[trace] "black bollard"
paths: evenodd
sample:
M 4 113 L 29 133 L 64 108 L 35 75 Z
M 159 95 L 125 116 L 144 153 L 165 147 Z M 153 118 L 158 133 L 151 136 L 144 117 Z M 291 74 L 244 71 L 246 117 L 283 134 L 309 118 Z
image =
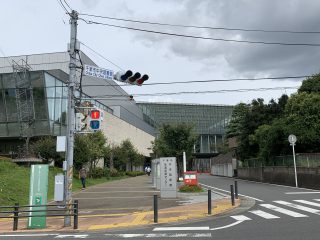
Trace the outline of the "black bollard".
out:
M 211 190 L 208 190 L 208 215 L 211 215 L 212 213 L 212 209 L 211 194 Z
M 156 195 L 154 195 L 154 223 L 158 223 L 158 196 Z
M 232 206 L 236 205 L 235 204 L 234 192 L 234 188 L 233 185 L 230 185 L 230 189 L 231 199 Z
M 235 184 L 235 199 L 238 199 L 238 185 L 236 180 L 234 184 Z

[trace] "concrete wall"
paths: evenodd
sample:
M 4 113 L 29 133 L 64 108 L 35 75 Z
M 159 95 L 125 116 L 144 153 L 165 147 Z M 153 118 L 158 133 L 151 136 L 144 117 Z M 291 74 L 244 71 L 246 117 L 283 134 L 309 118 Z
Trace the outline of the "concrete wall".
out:
M 109 143 L 115 145 L 120 145 L 123 140 L 129 139 L 138 151 L 145 156 L 150 156 L 152 146 L 151 142 L 155 140 L 155 137 L 130 124 L 123 120 L 107 112 L 104 112 L 104 119 L 102 123 L 102 129 Z
M 213 175 L 224 176 L 233 177 L 234 168 L 233 167 L 232 163 L 225 163 L 221 164 L 215 164 L 211 166 L 211 174 Z
M 295 186 L 294 169 L 293 167 L 284 167 L 278 166 L 280 167 L 267 167 L 245 168 L 238 168 L 238 178 L 250 180 L 263 182 L 280 184 L 284 185 Z M 297 172 L 298 186 L 308 188 L 320 189 L 320 167 L 315 168 L 297 167 Z

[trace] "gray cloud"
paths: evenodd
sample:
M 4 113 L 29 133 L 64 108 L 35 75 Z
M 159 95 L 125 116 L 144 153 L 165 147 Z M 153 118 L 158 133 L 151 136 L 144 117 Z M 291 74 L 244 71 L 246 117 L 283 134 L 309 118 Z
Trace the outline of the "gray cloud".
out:
M 160 1 L 167 6 L 172 6 L 171 11 L 166 11 L 156 16 L 146 16 L 147 19 L 160 22 L 220 27 L 277 30 L 308 31 L 320 31 L 319 23 L 320 17 L 318 10 L 320 6 L 320 1 L 306 0 L 302 1 L 294 0 L 227 0 L 200 0 Z M 239 43 L 225 43 L 217 41 L 199 40 L 157 35 L 146 33 L 138 33 L 139 38 L 148 46 L 154 47 L 160 43 L 178 56 L 187 58 L 197 62 L 201 61 L 209 67 L 210 63 L 218 64 L 217 59 L 224 58 L 231 68 L 242 75 L 254 76 L 259 75 L 289 75 L 314 73 L 319 71 L 320 47 L 264 45 Z M 309 34 L 269 33 L 201 30 L 148 26 L 142 26 L 145 28 L 194 35 L 208 36 L 218 38 L 249 40 L 254 41 L 300 43 L 320 43 L 320 34 Z M 141 15 L 133 17 L 141 19 Z

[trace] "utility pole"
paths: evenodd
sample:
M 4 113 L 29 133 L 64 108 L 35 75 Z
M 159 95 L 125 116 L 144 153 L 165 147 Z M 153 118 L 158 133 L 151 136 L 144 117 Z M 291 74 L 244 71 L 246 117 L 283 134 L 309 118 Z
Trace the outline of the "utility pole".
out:
M 69 66 L 70 72 L 69 71 L 68 94 L 68 117 L 66 139 L 67 137 L 67 153 L 66 151 L 67 167 L 66 182 L 64 198 L 67 205 L 67 214 L 71 215 L 72 207 L 72 189 L 73 167 L 73 161 L 74 143 L 75 121 L 75 107 L 74 94 L 76 78 L 76 70 L 77 66 L 76 59 L 76 55 L 78 50 L 77 37 L 77 27 L 78 13 L 73 10 L 70 14 L 70 25 L 71 25 L 69 50 L 70 60 Z M 71 226 L 71 216 L 65 216 L 64 221 L 64 226 Z

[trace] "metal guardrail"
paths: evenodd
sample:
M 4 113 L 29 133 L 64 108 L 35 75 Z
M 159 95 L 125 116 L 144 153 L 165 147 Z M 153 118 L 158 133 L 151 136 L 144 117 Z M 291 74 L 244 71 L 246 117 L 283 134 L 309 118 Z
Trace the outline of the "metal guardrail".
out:
M 0 211 L 0 214 L 9 214 L 11 215 L 5 216 L 0 216 L 0 218 L 13 218 L 13 231 L 16 231 L 18 228 L 18 224 L 19 218 L 39 217 L 43 217 L 72 216 L 74 217 L 74 224 L 73 228 L 78 230 L 78 221 L 79 207 L 78 200 L 74 200 L 74 203 L 70 204 L 66 204 L 60 205 L 62 204 L 46 205 L 19 205 L 19 203 L 17 203 L 13 206 L 0 206 L 0 210 L 4 209 L 8 209 L 12 208 L 13 210 L 4 211 Z M 56 209 L 34 210 L 26 210 L 23 208 L 28 208 L 33 207 L 31 208 L 44 207 L 61 207 L 62 205 L 65 209 Z M 68 210 L 67 206 L 72 206 L 71 210 L 73 210 L 72 213 L 68 214 L 46 214 L 49 212 L 67 212 Z M 32 213 L 35 212 L 42 212 L 45 214 L 41 215 L 27 215 L 24 213 Z

